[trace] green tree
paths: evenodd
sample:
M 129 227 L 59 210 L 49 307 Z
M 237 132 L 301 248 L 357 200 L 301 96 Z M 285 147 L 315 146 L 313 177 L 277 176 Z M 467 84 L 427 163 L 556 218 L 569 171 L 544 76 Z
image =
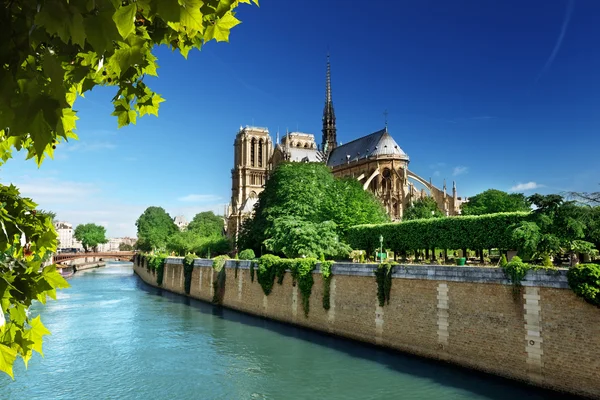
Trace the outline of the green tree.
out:
M 194 231 L 178 231 L 174 233 L 169 236 L 166 243 L 166 247 L 169 252 L 175 252 L 179 256 L 185 256 L 186 254 L 194 252 L 204 241 L 201 235 Z
M 92 249 L 96 251 L 99 244 L 107 243 L 109 241 L 106 237 L 106 229 L 102 226 L 92 223 L 86 224 L 81 224 L 76 227 L 73 233 L 73 237 L 81 242 L 83 247 L 86 252 Z
M 77 118 L 73 106 L 76 98 L 98 86 L 117 86 L 113 104 L 119 127 L 136 122 L 136 117 L 148 114 L 157 115 L 159 104 L 165 100 L 147 86 L 143 79 L 146 75 L 157 76 L 157 59 L 152 52 L 159 44 L 178 50 L 185 58 L 191 49 L 199 49 L 209 41 L 228 41 L 230 29 L 240 23 L 235 14 L 238 4 L 251 1 L 195 0 L 118 0 L 21 0 L 3 2 L 0 13 L 0 55 L 0 165 L 11 157 L 12 151 L 27 150 L 27 159 L 34 158 L 39 165 L 46 155 L 51 157 L 59 143 L 78 136 L 74 133 Z
M 444 215 L 440 210 L 435 200 L 431 197 L 425 197 L 415 201 L 404 211 L 403 216 L 403 220 L 423 219 L 436 218 L 443 217 Z
M 272 226 L 267 230 L 266 235 L 268 238 L 264 242 L 267 249 L 275 253 L 283 254 L 289 258 L 305 257 L 318 258 L 323 255 L 329 258 L 336 258 L 341 257 L 346 258 L 352 249 L 346 244 L 341 241 L 336 231 L 336 224 L 331 221 L 326 221 L 319 223 L 311 222 L 295 217 L 281 217 L 274 220 Z
M 192 231 L 198 234 L 203 237 L 218 236 L 222 236 L 224 228 L 224 222 L 223 217 L 215 215 L 213 211 L 207 211 L 205 212 L 201 212 L 195 215 L 191 222 L 188 224 L 187 229 L 188 231 Z
M 137 245 L 138 249 L 146 251 L 152 251 L 165 248 L 169 237 L 173 234 L 179 231 L 169 214 L 161 207 L 150 206 L 146 209 L 136 222 L 138 242 Z
M 35 316 L 29 314 L 30 307 L 35 300 L 45 304 L 48 297 L 56 300 L 56 289 L 67 288 L 68 284 L 57 271 L 55 265 L 44 264 L 57 249 L 57 237 L 51 218 L 46 214 L 37 211 L 35 203 L 30 199 L 21 197 L 16 187 L 0 185 L 0 221 L 3 233 L 0 237 L 0 370 L 13 378 L 13 365 L 17 357 L 21 357 L 26 366 L 34 351 L 42 354 L 42 337 L 49 333 L 42 323 L 39 315 Z
M 133 251 L 133 246 L 127 243 L 120 243 L 119 246 L 119 251 Z
M 477 215 L 490 214 L 504 212 L 531 211 L 530 204 L 526 196 L 521 193 L 514 193 L 510 194 L 506 192 L 494 189 L 489 189 L 485 191 L 469 198 L 469 201 L 461 205 L 462 215 Z
M 269 238 L 266 231 L 272 232 L 274 221 L 282 217 L 293 217 L 301 221 L 318 224 L 329 220 L 335 224 L 335 231 L 342 241 L 349 227 L 358 224 L 386 222 L 388 219 L 380 203 L 370 192 L 364 191 L 359 183 L 353 180 L 334 178 L 329 168 L 320 163 L 282 163 L 274 170 L 266 184 L 264 191 L 260 193 L 254 217 L 246 221 L 242 228 L 238 245 L 242 248 L 251 248 L 259 254 L 264 241 Z

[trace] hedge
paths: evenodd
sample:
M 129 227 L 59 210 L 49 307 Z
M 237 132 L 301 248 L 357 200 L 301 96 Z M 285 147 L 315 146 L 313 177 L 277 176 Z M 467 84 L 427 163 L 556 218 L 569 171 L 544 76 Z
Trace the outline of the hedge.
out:
M 462 216 L 414 220 L 398 223 L 390 223 L 374 225 L 359 225 L 350 228 L 347 234 L 347 241 L 353 249 L 364 249 L 371 253 L 380 246 L 379 238 L 381 234 L 384 238 L 383 245 L 385 249 L 390 249 L 395 252 L 437 248 L 456 249 L 486 249 L 491 248 L 510 249 L 516 246 L 512 243 L 510 226 L 527 219 L 530 213 L 522 212 L 512 212 L 473 216 Z

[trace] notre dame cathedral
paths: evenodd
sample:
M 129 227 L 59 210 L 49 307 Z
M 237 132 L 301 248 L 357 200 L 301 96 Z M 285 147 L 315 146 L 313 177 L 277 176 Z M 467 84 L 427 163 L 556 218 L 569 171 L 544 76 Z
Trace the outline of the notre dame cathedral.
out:
M 234 167 L 232 171 L 232 193 L 231 202 L 227 208 L 227 232 L 230 237 L 236 238 L 242 223 L 251 214 L 270 172 L 281 162 L 322 162 L 331 168 L 335 177 L 354 177 L 362 184 L 364 189 L 372 192 L 380 200 L 393 221 L 401 221 L 404 209 L 414 201 L 425 196 L 431 196 L 446 215 L 457 215 L 464 200 L 457 196 L 456 186 L 454 182 L 451 196 L 447 193 L 445 181 L 442 190 L 408 169 L 410 159 L 389 133 L 386 124 L 385 128 L 344 144 L 338 144 L 337 139 L 336 121 L 331 90 L 331 69 L 328 55 L 326 78 L 326 93 L 322 121 L 322 139 L 321 146 L 317 146 L 314 135 L 309 133 L 289 132 L 279 140 L 279 133 L 274 147 L 268 129 L 248 126 L 241 128 L 236 136 L 234 144 Z

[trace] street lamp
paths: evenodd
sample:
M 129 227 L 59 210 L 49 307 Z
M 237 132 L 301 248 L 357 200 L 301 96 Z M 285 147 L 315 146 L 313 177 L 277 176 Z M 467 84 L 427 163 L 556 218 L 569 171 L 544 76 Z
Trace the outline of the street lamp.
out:
M 383 242 L 383 237 L 381 234 L 379 238 L 380 242 L 380 255 L 379 253 L 380 259 L 380 264 L 383 260 L 383 254 L 382 250 Z

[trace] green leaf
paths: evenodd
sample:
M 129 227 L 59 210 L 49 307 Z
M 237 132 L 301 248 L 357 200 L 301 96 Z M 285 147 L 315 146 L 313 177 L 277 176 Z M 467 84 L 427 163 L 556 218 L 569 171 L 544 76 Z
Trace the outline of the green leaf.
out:
M 4 372 L 10 376 L 14 381 L 13 369 L 13 365 L 17 355 L 17 351 L 3 344 L 0 344 L 0 371 Z
M 52 288 L 57 289 L 61 289 L 70 287 L 69 283 L 65 280 L 57 270 L 55 265 L 45 266 L 42 272 L 44 278 Z
M 112 50 L 113 46 L 111 41 L 119 39 L 119 32 L 113 22 L 113 12 L 109 11 L 104 11 L 99 13 L 96 16 L 92 15 L 85 18 L 84 21 L 85 30 L 88 41 L 96 52 L 100 55 L 104 54 L 108 50 Z
M 123 38 L 127 38 L 127 36 L 135 30 L 135 23 L 136 5 L 131 3 L 130 5 L 119 7 L 121 8 L 117 9 L 112 18 L 115 23 L 120 34 Z
M 85 38 L 86 38 L 83 20 L 82 14 L 72 7 L 70 8 L 74 12 L 69 22 L 69 32 L 71 36 L 71 41 L 73 44 L 77 44 L 84 48 L 85 44 Z
M 204 29 L 202 22 L 203 22 L 203 16 L 200 10 L 203 4 L 203 2 L 199 0 L 183 0 L 182 5 L 180 18 L 180 22 L 183 27 L 185 27 L 188 33 L 195 32 L 202 32 Z
M 217 42 L 226 41 L 226 43 L 229 39 L 230 29 L 242 22 L 234 17 L 232 13 L 228 12 L 221 18 L 212 25 L 207 28 L 205 35 L 205 40 L 208 41 L 214 38 Z
M 25 331 L 24 338 L 25 338 L 33 342 L 32 349 L 38 353 L 43 356 L 42 345 L 43 340 L 43 336 L 51 334 L 49 330 L 45 327 L 41 321 L 39 314 L 38 316 L 33 319 L 29 321 L 30 328 Z

